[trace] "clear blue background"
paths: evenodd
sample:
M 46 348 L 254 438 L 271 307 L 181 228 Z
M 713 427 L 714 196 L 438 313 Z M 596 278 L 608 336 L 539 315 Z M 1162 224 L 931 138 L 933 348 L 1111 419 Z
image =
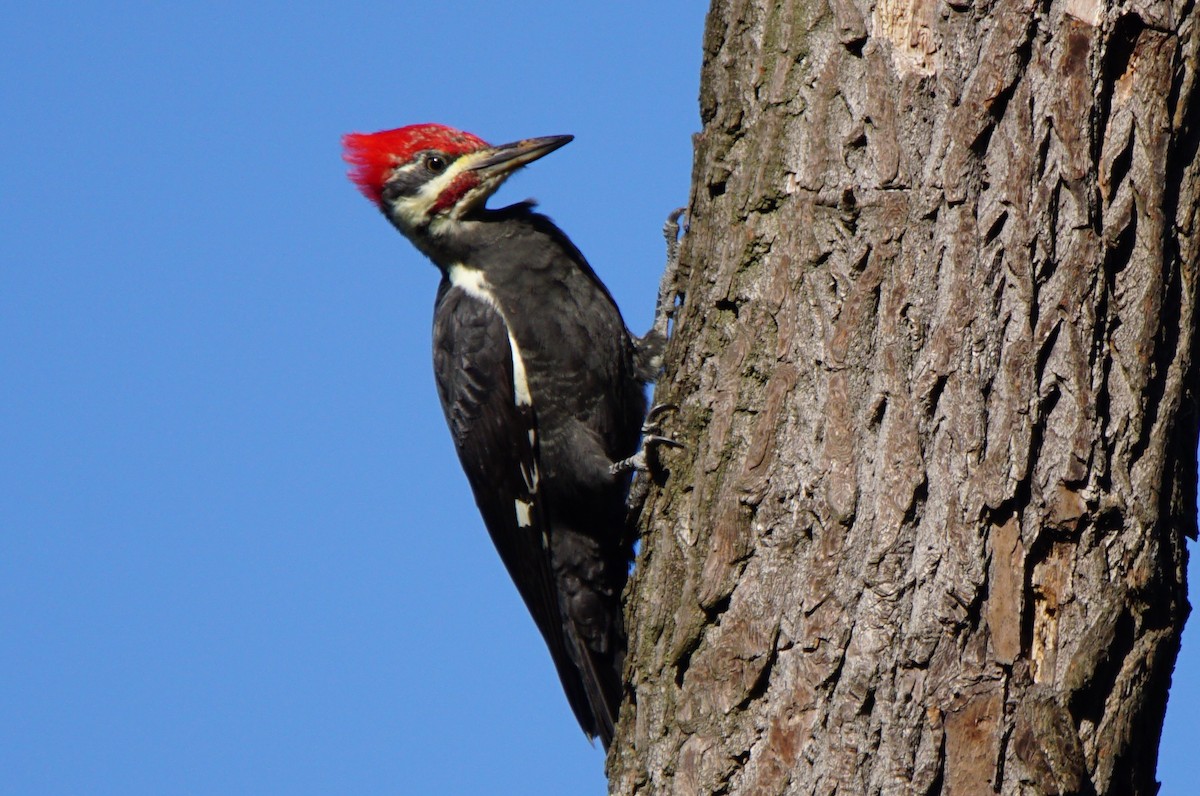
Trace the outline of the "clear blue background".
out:
M 44 3 L 6 10 L 0 29 L 0 737 L 0 794 L 602 794 L 604 758 L 579 733 L 536 633 L 485 536 L 448 441 L 431 381 L 429 323 L 437 275 L 345 181 L 338 135 L 421 121 L 450 122 L 495 141 L 571 132 L 577 141 L 515 178 L 498 199 L 538 198 L 587 253 L 637 330 L 648 326 L 662 260 L 661 219 L 687 198 L 704 8 L 677 0 L 663 3 L 212 3 Z M 1163 748 L 1164 795 L 1193 793 L 1199 641 L 1188 631 Z

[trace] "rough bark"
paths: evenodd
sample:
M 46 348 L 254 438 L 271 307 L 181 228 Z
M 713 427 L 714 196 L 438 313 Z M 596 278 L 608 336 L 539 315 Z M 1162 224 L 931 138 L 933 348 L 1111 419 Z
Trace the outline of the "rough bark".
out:
M 1186 612 L 1184 536 L 1195 535 L 1200 94 L 1194 0 L 1134 0 L 1120 7 L 1097 0 L 947 0 L 715 0 L 707 23 L 689 233 L 682 245 L 686 295 L 656 399 L 682 407 L 666 430 L 690 449 L 663 454 L 668 469 L 644 504 L 642 550 L 629 592 L 630 694 L 608 764 L 615 794 L 1153 794 L 1158 741 L 1170 677 Z

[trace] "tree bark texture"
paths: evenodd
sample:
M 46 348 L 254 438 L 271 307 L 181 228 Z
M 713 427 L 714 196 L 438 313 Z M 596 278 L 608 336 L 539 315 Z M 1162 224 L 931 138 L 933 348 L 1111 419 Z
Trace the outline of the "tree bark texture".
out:
M 1195 535 L 1200 98 L 1194 0 L 997 0 L 715 0 L 708 18 L 688 234 L 683 242 L 684 300 L 655 400 L 681 406 L 665 430 L 690 448 L 662 454 L 667 470 L 643 505 L 643 547 L 629 592 L 629 695 L 608 767 L 615 794 L 1153 794 L 1159 733 L 1185 615 L 1185 535 Z

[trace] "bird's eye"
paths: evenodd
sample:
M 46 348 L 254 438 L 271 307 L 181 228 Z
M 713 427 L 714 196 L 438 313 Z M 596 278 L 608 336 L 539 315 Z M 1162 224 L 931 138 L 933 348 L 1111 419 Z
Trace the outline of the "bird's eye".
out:
M 435 174 L 439 174 L 445 171 L 448 165 L 445 158 L 439 155 L 431 155 L 426 158 L 425 165 L 427 170 Z

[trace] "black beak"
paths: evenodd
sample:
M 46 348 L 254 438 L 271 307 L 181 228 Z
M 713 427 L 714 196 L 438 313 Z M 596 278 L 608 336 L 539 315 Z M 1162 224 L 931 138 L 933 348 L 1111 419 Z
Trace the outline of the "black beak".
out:
M 560 135 L 526 139 L 494 147 L 483 151 L 479 160 L 469 166 L 470 170 L 480 172 L 482 177 L 487 178 L 504 176 L 524 165 L 542 157 L 570 142 L 574 137 L 570 135 Z

